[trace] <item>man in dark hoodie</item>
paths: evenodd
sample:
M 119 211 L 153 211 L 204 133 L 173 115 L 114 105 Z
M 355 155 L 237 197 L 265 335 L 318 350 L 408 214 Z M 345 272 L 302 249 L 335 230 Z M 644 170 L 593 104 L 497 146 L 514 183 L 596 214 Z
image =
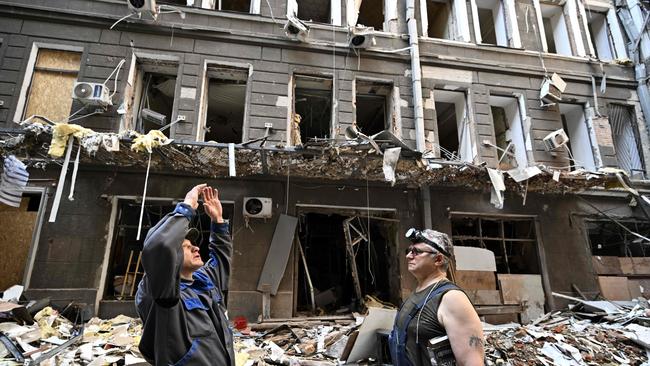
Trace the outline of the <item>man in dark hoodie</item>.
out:
M 232 245 L 228 225 L 223 219 L 221 203 L 216 189 L 201 184 L 194 187 L 186 194 L 184 201 L 178 204 L 173 212 L 168 214 L 149 230 L 145 240 L 142 258 L 145 275 L 139 285 L 136 297 L 137 310 L 143 322 L 143 332 L 139 347 L 146 360 L 155 365 L 216 365 L 235 366 L 232 332 L 229 327 L 223 295 L 227 288 L 230 272 Z M 200 194 L 202 195 L 204 211 L 212 219 L 209 247 L 210 259 L 204 264 L 200 256 L 196 241 L 200 233 L 194 228 L 189 228 L 189 224 L 195 215 Z

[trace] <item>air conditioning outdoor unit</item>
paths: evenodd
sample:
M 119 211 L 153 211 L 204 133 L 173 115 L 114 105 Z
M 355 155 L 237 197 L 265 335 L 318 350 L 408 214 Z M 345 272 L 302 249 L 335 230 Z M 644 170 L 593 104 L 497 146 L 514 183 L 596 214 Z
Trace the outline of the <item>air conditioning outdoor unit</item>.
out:
M 550 78 L 546 77 L 544 80 L 540 89 L 540 98 L 542 102 L 548 105 L 552 105 L 562 100 L 562 95 L 567 85 L 558 75 L 554 73 Z
M 250 218 L 272 218 L 272 199 L 264 197 L 244 197 L 243 202 L 243 216 Z
M 106 85 L 100 83 L 80 82 L 76 82 L 73 89 L 72 98 L 78 100 L 87 105 L 93 105 L 105 107 L 113 104 L 112 103 L 110 93 Z
M 303 42 L 306 42 L 307 36 L 308 38 L 310 28 L 304 23 L 293 15 L 289 15 L 286 23 L 284 27 L 285 34 L 290 37 L 294 37 Z
M 134 12 L 140 12 L 147 11 L 153 14 L 157 14 L 157 9 L 156 0 L 127 0 L 128 5 L 130 10 Z
M 563 129 L 560 129 L 555 131 L 548 134 L 543 140 L 544 146 L 547 151 L 551 151 L 563 146 L 568 143 L 569 139 L 566 133 Z
M 356 27 L 352 29 L 352 36 L 350 40 L 350 48 L 367 48 L 375 45 L 374 28 L 370 27 Z

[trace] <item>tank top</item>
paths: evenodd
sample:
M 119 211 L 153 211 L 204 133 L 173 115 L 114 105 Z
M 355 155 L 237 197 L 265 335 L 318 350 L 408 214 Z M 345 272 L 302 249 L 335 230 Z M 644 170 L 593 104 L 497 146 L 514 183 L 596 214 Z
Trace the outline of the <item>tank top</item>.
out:
M 426 348 L 427 340 L 446 335 L 446 331 L 438 320 L 437 314 L 440 303 L 444 294 L 451 290 L 460 290 L 459 286 L 454 286 L 435 296 L 431 296 L 423 308 L 420 314 L 415 315 L 408 327 L 406 349 L 408 358 L 414 366 L 432 366 Z M 397 316 L 397 326 L 402 327 L 408 316 L 416 305 L 423 302 L 434 286 L 439 287 L 450 280 L 443 280 L 438 283 L 435 283 L 420 291 L 414 293 L 406 299 L 400 311 Z M 419 337 L 416 337 L 416 331 L 418 328 L 418 315 L 419 315 Z M 416 338 L 419 338 L 419 344 L 416 343 Z

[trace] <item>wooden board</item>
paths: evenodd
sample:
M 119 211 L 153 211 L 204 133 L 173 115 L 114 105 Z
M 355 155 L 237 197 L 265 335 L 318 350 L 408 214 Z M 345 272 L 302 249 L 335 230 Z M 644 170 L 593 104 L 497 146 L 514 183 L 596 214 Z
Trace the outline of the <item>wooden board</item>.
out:
M 635 274 L 634 267 L 634 265 L 631 257 L 618 257 L 619 263 L 621 270 L 622 274 Z
M 592 259 L 594 269 L 597 274 L 602 275 L 613 275 L 622 274 L 620 260 L 619 262 L 619 257 L 613 256 L 593 256 Z
M 628 288 L 630 292 L 631 297 L 635 298 L 640 296 L 646 298 L 646 299 L 650 298 L 650 278 L 628 278 Z
M 10 207 L 6 205 L 0 205 L 0 218 L 3 228 L 0 232 L 0 267 L 0 292 L 13 285 L 22 283 L 24 270 L 31 245 L 33 231 L 37 216 L 37 212 L 27 212 L 26 209 L 30 198 L 23 198 L 21 202 L 21 208 Z
M 499 285 L 501 289 L 502 299 L 504 304 L 524 304 L 524 310 L 521 314 L 521 322 L 525 324 L 536 319 L 544 314 L 545 297 L 543 289 L 541 275 L 522 275 L 498 274 Z
M 632 257 L 632 259 L 634 267 L 635 274 L 639 274 L 650 275 L 650 258 L 646 257 Z
M 496 281 L 496 277 L 494 272 L 482 271 L 455 271 L 455 283 L 463 289 L 466 290 L 497 290 Z
M 468 296 L 471 302 L 475 305 L 500 305 L 502 304 L 500 291 L 496 290 L 473 290 L 469 289 L 464 291 Z
M 609 300 L 617 300 L 626 301 L 631 299 L 630 292 L 628 286 L 628 280 L 626 277 L 604 276 L 599 276 L 598 280 L 602 296 Z
M 496 272 L 496 263 L 494 253 L 488 249 L 462 246 L 454 246 L 454 253 L 456 270 L 485 271 Z
M 286 267 L 294 239 L 295 232 L 297 224 L 297 218 L 287 215 L 282 214 L 279 218 L 274 232 L 264 266 L 258 282 L 257 290 L 261 292 L 268 292 L 273 295 L 277 293 L 279 285 L 285 273 Z

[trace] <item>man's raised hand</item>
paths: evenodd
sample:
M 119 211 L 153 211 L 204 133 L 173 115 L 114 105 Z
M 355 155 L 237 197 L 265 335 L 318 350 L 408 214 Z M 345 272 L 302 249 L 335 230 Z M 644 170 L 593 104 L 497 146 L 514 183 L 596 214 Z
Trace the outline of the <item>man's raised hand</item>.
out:
M 185 197 L 184 199 L 184 203 L 188 205 L 194 209 L 197 209 L 198 205 L 198 201 L 199 195 L 204 188 L 207 187 L 205 183 L 194 186 L 190 191 L 187 192 Z
M 207 186 L 202 189 L 204 211 L 206 212 L 213 222 L 220 223 L 224 223 L 223 216 L 223 211 L 221 203 L 218 196 L 218 190 L 214 188 Z

